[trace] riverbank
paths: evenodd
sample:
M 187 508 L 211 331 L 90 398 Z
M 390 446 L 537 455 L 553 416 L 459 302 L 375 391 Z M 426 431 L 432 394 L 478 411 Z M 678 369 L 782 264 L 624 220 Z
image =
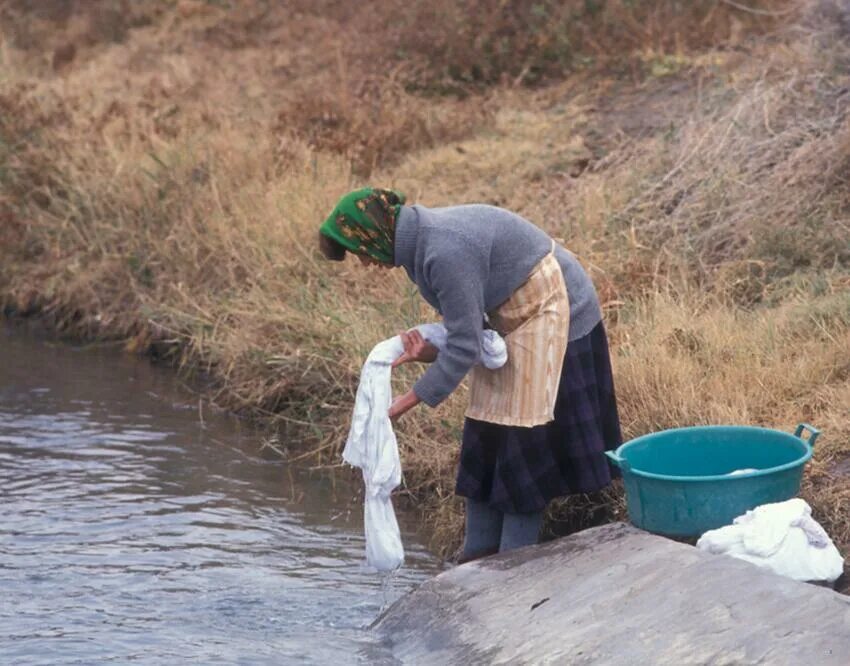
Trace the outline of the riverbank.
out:
M 768 19 L 721 2 L 693 3 L 697 15 L 677 16 L 674 3 L 649 3 L 645 15 L 614 1 L 592 18 L 594 31 L 572 34 L 576 46 L 556 45 L 545 28 L 530 33 L 494 23 L 484 35 L 525 55 L 522 64 L 490 57 L 491 72 L 470 53 L 440 47 L 439 31 L 428 44 L 414 41 L 419 14 L 398 14 L 386 41 L 336 39 L 354 29 L 343 6 L 295 7 L 290 14 L 248 1 L 236 9 L 212 2 L 136 3 L 126 12 L 25 13 L 13 2 L 3 4 L 5 35 L 0 51 L 0 301 L 8 315 L 38 315 L 71 336 L 120 340 L 131 353 L 149 353 L 211 379 L 210 398 L 223 407 L 266 421 L 269 441 L 286 458 L 309 457 L 316 464 L 338 464 L 360 365 L 373 344 L 402 328 L 435 318 L 403 274 L 379 278 L 356 264 L 323 264 L 314 251 L 315 229 L 339 194 L 362 182 L 393 185 L 427 206 L 478 200 L 512 208 L 568 242 L 597 282 L 608 326 L 625 437 L 681 425 L 715 423 L 757 424 L 788 430 L 805 420 L 824 430 L 805 480 L 804 495 L 845 554 L 850 550 L 850 364 L 850 234 L 848 230 L 850 135 L 845 16 L 834 2 L 804 2 L 801 11 Z M 399 429 L 407 497 L 425 510 L 437 551 L 451 555 L 461 535 L 461 511 L 452 491 L 465 393 L 461 391 L 435 413 L 422 408 L 404 418 Z M 554 510 L 549 529 L 562 532 L 623 516 L 618 490 L 599 497 L 573 499 Z M 421 369 L 405 366 L 395 379 L 398 390 L 408 387 Z M 752 2 L 758 11 L 783 12 L 792 3 Z M 454 14 L 460 28 L 469 29 L 474 17 Z M 636 25 L 627 38 L 611 26 Z

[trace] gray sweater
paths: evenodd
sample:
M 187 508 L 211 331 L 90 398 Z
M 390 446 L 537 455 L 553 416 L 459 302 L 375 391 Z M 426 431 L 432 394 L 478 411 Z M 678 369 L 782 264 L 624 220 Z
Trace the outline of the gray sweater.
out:
M 509 211 L 491 206 L 475 204 L 440 208 L 429 208 L 418 205 L 402 207 L 396 226 L 394 264 L 404 268 L 426 301 L 442 315 L 448 334 L 447 344 L 435 361 L 415 384 L 413 390 L 422 401 L 433 407 L 443 401 L 457 386 L 480 357 L 480 343 L 485 313 L 494 310 L 525 282 L 535 265 L 551 250 L 552 241 L 546 233 L 521 217 Z M 589 277 L 573 255 L 556 243 L 556 257 L 563 271 L 570 302 L 569 340 L 573 340 L 588 334 L 602 319 L 596 292 Z

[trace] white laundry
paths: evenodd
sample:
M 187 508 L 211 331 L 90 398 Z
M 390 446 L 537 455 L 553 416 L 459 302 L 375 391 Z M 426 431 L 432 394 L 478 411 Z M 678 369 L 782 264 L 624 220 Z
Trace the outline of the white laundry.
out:
M 481 342 L 482 354 L 480 364 L 489 369 L 496 369 L 501 367 L 507 362 L 507 347 L 503 338 L 495 330 L 485 329 L 482 335 Z M 430 342 L 439 349 L 444 349 L 447 339 L 447 331 L 442 324 L 432 323 L 421 325 L 415 328 L 422 334 L 423 338 Z
M 398 526 L 390 498 L 391 492 L 401 482 L 401 467 L 396 438 L 388 413 L 392 399 L 391 378 L 391 364 L 405 351 L 399 335 L 379 343 L 373 348 L 363 366 L 357 391 L 350 430 L 342 456 L 346 462 L 362 470 L 365 486 L 365 503 L 364 507 L 367 563 L 380 571 L 394 570 L 403 564 L 404 554 Z M 482 364 L 491 369 L 501 367 L 507 360 L 506 342 L 494 331 L 485 330 L 482 337 Z M 425 324 L 416 327 L 423 337 L 439 349 L 444 348 L 448 336 L 443 324 Z
M 830 538 L 820 524 L 811 517 L 811 508 L 804 500 L 796 498 L 783 502 L 762 505 L 736 518 L 731 525 L 707 532 L 697 541 L 697 547 L 708 552 L 729 555 L 752 563 L 781 575 L 804 581 L 834 581 L 843 573 L 843 559 Z

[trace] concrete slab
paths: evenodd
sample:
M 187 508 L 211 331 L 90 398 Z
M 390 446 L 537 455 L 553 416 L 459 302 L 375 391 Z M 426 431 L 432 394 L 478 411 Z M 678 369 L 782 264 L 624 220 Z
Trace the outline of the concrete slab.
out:
M 588 530 L 562 539 L 462 565 L 441 574 L 394 604 L 372 627 L 403 664 L 618 664 L 633 666 L 647 664 L 703 664 L 850 665 L 850 598 L 820 587 L 780 577 L 738 560 L 717 556 L 618 523 Z

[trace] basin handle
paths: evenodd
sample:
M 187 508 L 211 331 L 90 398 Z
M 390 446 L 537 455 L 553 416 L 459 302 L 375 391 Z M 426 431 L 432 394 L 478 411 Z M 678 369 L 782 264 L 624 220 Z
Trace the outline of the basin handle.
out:
M 616 451 L 612 451 L 608 450 L 610 451 L 605 451 L 605 455 L 618 467 L 622 470 L 626 471 L 630 471 L 631 467 L 627 460 L 619 455 Z
M 821 433 L 821 431 L 806 423 L 802 423 L 797 426 L 795 433 L 794 432 L 795 436 L 802 439 L 801 436 L 804 430 L 810 431 L 810 435 L 808 441 L 809 446 L 813 448 L 816 440 Z

